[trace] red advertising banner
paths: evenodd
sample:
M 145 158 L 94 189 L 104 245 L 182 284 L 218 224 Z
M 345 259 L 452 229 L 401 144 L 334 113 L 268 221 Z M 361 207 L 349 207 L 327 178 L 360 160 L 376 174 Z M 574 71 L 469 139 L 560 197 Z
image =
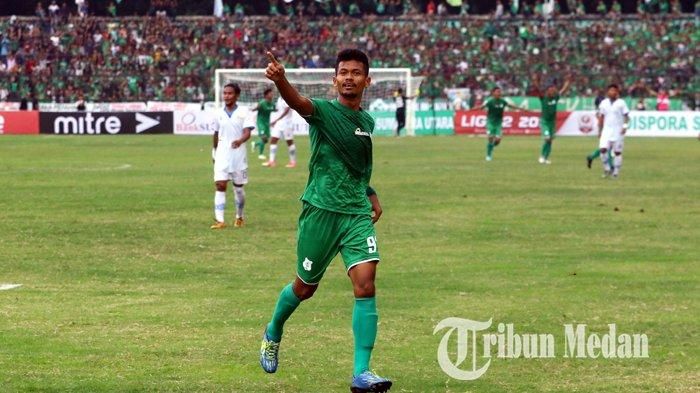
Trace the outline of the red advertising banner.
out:
M 39 134 L 39 111 L 0 111 L 0 134 Z
M 502 126 L 504 135 L 540 135 L 540 113 L 529 111 L 519 111 L 517 112 L 504 112 Z M 454 123 L 455 134 L 485 134 L 487 117 L 485 111 L 469 110 L 455 112 Z M 570 112 L 557 112 L 556 127 L 558 130 L 564 122 L 569 116 Z

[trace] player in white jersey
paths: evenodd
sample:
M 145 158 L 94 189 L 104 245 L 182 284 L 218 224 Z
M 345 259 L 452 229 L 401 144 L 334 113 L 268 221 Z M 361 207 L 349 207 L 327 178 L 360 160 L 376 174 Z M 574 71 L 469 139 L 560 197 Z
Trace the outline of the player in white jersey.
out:
M 614 178 L 619 177 L 619 173 L 622 163 L 622 154 L 624 143 L 624 136 L 628 127 L 629 121 L 629 110 L 624 100 L 620 99 L 619 87 L 614 84 L 608 85 L 607 98 L 600 103 L 598 110 L 598 122 L 600 134 L 599 148 L 602 157 L 607 157 L 608 151 L 611 149 L 614 155 L 613 162 L 613 168 L 611 168 L 609 160 L 602 160 L 604 171 L 603 177 L 608 177 L 611 173 Z
M 269 156 L 269 161 L 264 163 L 263 166 L 272 167 L 276 166 L 276 162 L 277 142 L 284 137 L 288 145 L 289 163 L 285 166 L 288 168 L 294 168 L 296 165 L 296 147 L 293 138 L 292 117 L 293 113 L 291 109 L 283 99 L 279 97 L 276 104 L 276 110 L 271 116 L 272 121 L 270 122 L 271 134 Z
M 215 224 L 211 225 L 212 230 L 225 228 L 224 213 L 226 202 L 226 193 L 227 183 L 231 181 L 234 188 L 236 211 L 235 227 L 242 227 L 244 223 L 243 209 L 245 204 L 245 194 L 243 188 L 248 181 L 247 174 L 247 152 L 244 143 L 250 138 L 251 132 L 255 126 L 254 120 L 247 109 L 236 104 L 241 91 L 238 85 L 230 83 L 223 87 L 223 100 L 226 106 L 216 112 L 212 122 L 213 135 L 214 179 L 216 189 L 215 196 Z

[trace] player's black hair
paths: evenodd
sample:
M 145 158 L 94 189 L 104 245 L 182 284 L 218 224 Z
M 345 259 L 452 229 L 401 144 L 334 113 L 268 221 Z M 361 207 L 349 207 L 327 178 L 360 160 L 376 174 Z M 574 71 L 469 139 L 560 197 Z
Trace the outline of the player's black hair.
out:
M 266 88 L 263 93 L 263 95 L 267 95 L 268 93 L 272 92 L 273 89 L 271 88 Z
M 619 86 L 617 84 L 611 83 L 613 84 L 608 85 L 607 89 L 614 88 L 619 90 Z
M 222 91 L 226 88 L 233 88 L 236 95 L 240 95 L 241 90 L 238 84 L 234 83 L 228 83 L 224 85 Z
M 501 90 L 501 87 L 497 86 L 496 86 L 492 88 L 491 91 L 492 92 L 496 90 Z
M 345 61 L 349 61 L 353 60 L 358 61 L 364 64 L 365 70 L 365 76 L 369 75 L 369 60 L 366 54 L 360 50 L 356 49 L 344 49 L 337 54 L 335 65 L 335 72 L 337 76 L 338 71 L 339 63 Z
M 403 89 L 399 87 L 397 90 L 397 91 L 399 94 L 403 93 Z

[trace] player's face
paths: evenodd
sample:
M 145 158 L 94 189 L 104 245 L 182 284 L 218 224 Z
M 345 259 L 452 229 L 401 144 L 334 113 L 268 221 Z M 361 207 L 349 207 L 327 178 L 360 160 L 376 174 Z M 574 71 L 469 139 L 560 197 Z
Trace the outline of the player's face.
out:
M 501 89 L 497 89 L 493 90 L 492 94 L 494 98 L 501 98 Z
M 362 96 L 364 89 L 370 84 L 371 78 L 365 74 L 366 71 L 363 63 L 355 60 L 350 60 L 348 61 L 341 61 L 338 65 L 338 70 L 333 79 L 334 84 L 339 94 L 348 99 L 354 99 Z
M 268 102 L 272 102 L 273 98 L 273 92 L 271 91 L 264 95 L 264 99 L 268 101 Z
M 556 88 L 552 86 L 550 86 L 547 90 L 547 95 L 550 97 L 554 97 L 556 94 Z
M 223 91 L 223 100 L 226 106 L 234 106 L 238 97 L 235 92 L 235 90 L 231 87 L 225 87 Z
M 613 99 L 617 99 L 619 96 L 619 91 L 617 88 L 613 87 L 612 87 L 610 88 L 609 88 L 607 93 L 609 98 L 615 100 Z

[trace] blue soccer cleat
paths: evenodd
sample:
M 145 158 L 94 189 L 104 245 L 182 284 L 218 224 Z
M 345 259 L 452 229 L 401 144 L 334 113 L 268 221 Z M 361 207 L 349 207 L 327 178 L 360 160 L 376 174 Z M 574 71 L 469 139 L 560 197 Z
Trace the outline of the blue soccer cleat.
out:
M 391 388 L 392 384 L 390 380 L 381 377 L 369 371 L 365 371 L 359 375 L 353 377 L 352 383 L 350 389 L 352 393 L 382 393 L 386 392 Z
M 278 365 L 278 354 L 279 350 L 280 342 L 276 342 L 270 339 L 267 334 L 267 327 L 264 332 L 260 351 L 260 364 L 264 371 L 268 373 L 275 373 L 277 369 Z

